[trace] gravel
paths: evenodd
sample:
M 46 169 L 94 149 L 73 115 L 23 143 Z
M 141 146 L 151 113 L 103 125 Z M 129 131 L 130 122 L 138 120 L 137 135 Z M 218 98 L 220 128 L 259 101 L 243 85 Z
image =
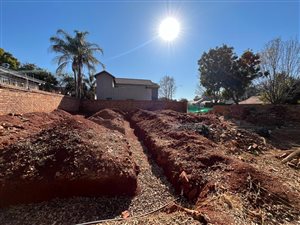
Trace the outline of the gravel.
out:
M 98 198 L 76 197 L 68 199 L 56 199 L 34 204 L 21 205 L 0 209 L 0 218 L 1 224 L 72 224 L 104 219 L 117 218 L 121 218 L 122 212 L 127 210 L 131 216 L 138 216 L 156 209 L 171 201 L 175 200 L 178 196 L 165 177 L 162 170 L 154 163 L 145 147 L 140 143 L 130 127 L 127 121 L 125 125 L 126 136 L 131 148 L 133 158 L 139 167 L 140 171 L 138 178 L 138 194 L 134 197 L 116 197 L 110 198 L 104 197 Z M 170 215 L 162 212 L 159 212 L 148 216 L 135 219 L 130 219 L 126 221 L 105 223 L 106 224 L 199 224 L 199 222 L 182 212 L 175 212 Z M 191 207 L 185 200 L 180 200 L 181 204 Z

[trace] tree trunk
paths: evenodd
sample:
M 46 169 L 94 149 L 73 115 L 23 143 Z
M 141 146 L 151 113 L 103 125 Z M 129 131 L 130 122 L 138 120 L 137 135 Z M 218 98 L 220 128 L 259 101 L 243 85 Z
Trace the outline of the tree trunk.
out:
M 78 94 L 77 81 L 76 72 L 77 71 L 73 70 L 74 76 L 75 90 L 75 96 L 77 99 Z
M 78 67 L 78 96 L 77 98 L 81 99 L 82 97 L 82 79 L 81 68 L 82 68 L 80 64 Z

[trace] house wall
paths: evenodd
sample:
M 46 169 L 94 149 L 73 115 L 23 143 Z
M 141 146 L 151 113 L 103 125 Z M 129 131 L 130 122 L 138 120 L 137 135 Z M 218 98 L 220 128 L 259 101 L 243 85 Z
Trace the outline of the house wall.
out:
M 154 88 L 156 89 L 152 89 L 152 100 L 158 100 L 158 88 Z
M 100 75 L 96 77 L 96 85 L 97 85 L 96 89 L 96 93 L 97 99 L 112 99 L 114 98 L 113 85 L 113 77 L 112 77 L 109 75 L 103 73 L 103 74 Z
M 145 87 L 147 86 L 135 85 L 119 85 L 113 89 L 113 99 L 118 100 L 129 100 L 127 99 L 134 100 L 152 100 L 152 89 Z
M 98 101 L 99 100 L 105 100 L 109 99 L 118 100 L 152 100 L 152 97 L 153 89 L 147 88 L 146 86 L 138 85 L 119 85 L 115 87 L 114 86 L 113 78 L 109 75 L 104 73 L 96 77 L 97 83 L 96 93 Z

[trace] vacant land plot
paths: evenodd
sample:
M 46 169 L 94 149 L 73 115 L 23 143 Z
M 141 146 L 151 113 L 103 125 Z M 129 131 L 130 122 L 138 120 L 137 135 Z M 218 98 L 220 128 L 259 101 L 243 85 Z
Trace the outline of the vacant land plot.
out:
M 35 113 L 20 115 L 0 116 L 0 167 L 1 197 L 0 220 L 2 224 L 71 224 L 96 220 L 100 224 L 249 224 L 300 224 L 299 212 L 300 208 L 300 178 L 298 168 L 283 164 L 279 157 L 285 152 L 273 146 L 279 147 L 280 130 L 274 131 L 269 139 L 260 136 L 254 132 L 239 128 L 232 122 L 214 115 L 193 115 L 166 110 L 153 112 L 144 110 L 139 110 L 129 113 L 106 109 L 86 118 L 61 111 L 55 111 L 51 113 Z M 295 138 L 298 132 L 293 130 Z M 106 221 L 97 220 L 115 219 Z
M 132 114 L 131 120 L 134 125 L 137 134 L 150 150 L 156 161 L 163 169 L 169 180 L 178 191 L 182 191 L 187 198 L 195 202 L 195 208 L 208 216 L 207 222 L 215 224 L 250 224 L 251 222 L 273 224 L 291 223 L 295 224 L 299 222 L 300 199 L 299 194 L 299 185 L 295 185 L 295 176 L 287 182 L 287 178 L 283 179 L 273 171 L 266 171 L 264 166 L 256 167 L 252 165 L 258 159 L 263 157 L 267 152 L 272 151 L 272 146 L 266 143 L 260 136 L 242 129 L 238 129 L 228 122 L 213 115 L 186 115 L 171 111 L 152 112 L 140 110 Z M 290 168 L 290 175 L 298 173 Z M 276 164 L 281 164 L 280 161 L 275 162 L 274 158 L 270 158 Z

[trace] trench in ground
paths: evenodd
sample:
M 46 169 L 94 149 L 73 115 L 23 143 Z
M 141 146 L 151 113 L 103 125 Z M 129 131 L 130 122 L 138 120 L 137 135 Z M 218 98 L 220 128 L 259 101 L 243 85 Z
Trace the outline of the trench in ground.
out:
M 125 136 L 130 145 L 130 149 L 132 152 L 132 158 L 138 166 L 140 171 L 137 177 L 138 188 L 136 196 L 132 197 L 121 196 L 111 197 L 99 197 L 95 198 L 83 197 L 75 197 L 68 199 L 55 199 L 39 203 L 13 206 L 6 208 L 0 209 L 0 220 L 2 224 L 71 224 L 113 218 L 120 218 L 123 211 L 128 211 L 131 217 L 144 214 L 160 207 L 171 201 L 176 199 L 180 196 L 176 194 L 174 189 L 163 174 L 163 170 L 155 163 L 147 149 L 134 133 L 134 131 L 130 126 L 129 122 L 125 120 Z M 184 205 L 189 204 L 184 200 L 178 200 Z

